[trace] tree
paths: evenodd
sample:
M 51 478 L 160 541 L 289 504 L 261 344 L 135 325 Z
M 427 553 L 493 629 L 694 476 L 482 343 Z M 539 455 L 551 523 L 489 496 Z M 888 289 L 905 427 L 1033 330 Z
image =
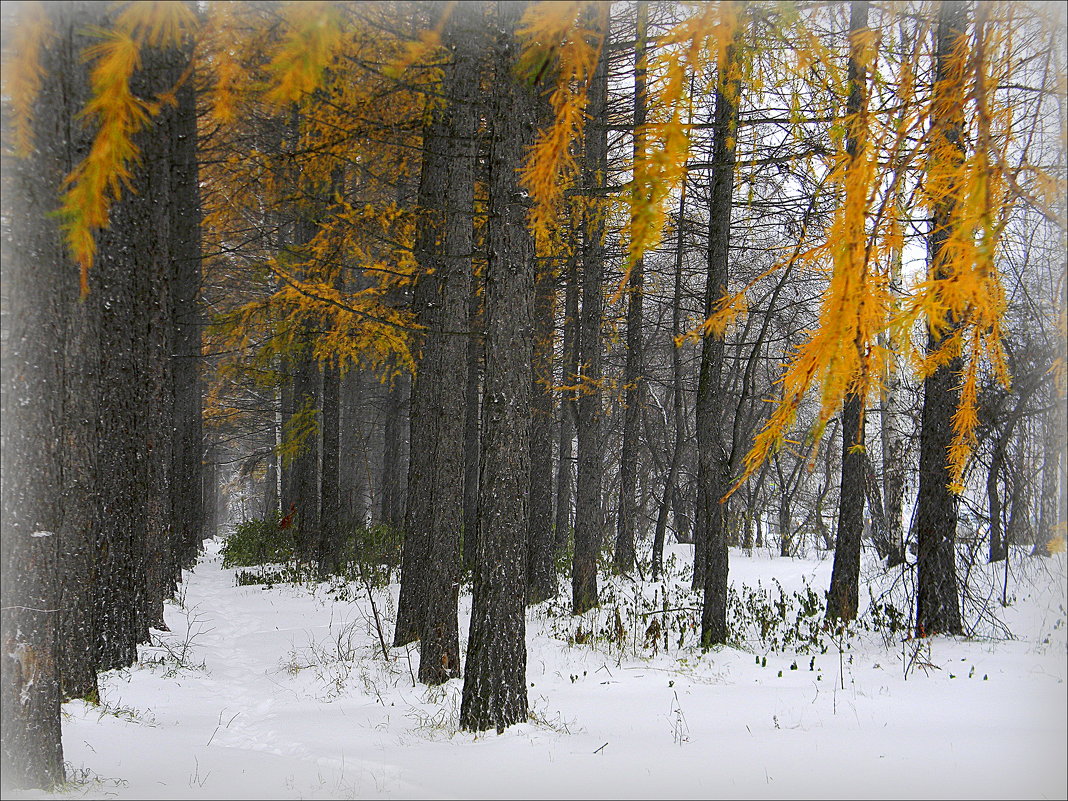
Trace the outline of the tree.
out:
M 491 129 L 488 241 L 485 296 L 486 371 L 479 537 L 474 569 L 471 625 L 460 714 L 460 727 L 474 731 L 495 728 L 499 731 L 527 718 L 525 618 L 525 582 L 527 518 L 526 493 L 529 486 L 530 372 L 532 353 L 534 258 L 532 238 L 527 230 L 518 173 L 524 153 L 533 141 L 536 107 L 532 87 L 516 74 L 519 46 L 515 31 L 523 6 L 517 3 L 497 4 L 492 53 L 496 91 L 490 119 Z
M 466 337 L 472 276 L 473 214 L 464 211 L 473 207 L 475 180 L 475 140 L 479 111 L 476 100 L 481 70 L 477 48 L 482 20 L 479 6 L 468 6 L 453 13 L 443 39 L 454 55 L 446 70 L 444 91 L 449 103 L 446 139 L 446 188 L 437 211 L 441 220 L 444 252 L 436 272 L 437 330 L 429 330 L 423 366 L 432 370 L 435 396 L 430 414 L 435 417 L 432 463 L 432 505 L 430 509 L 425 582 L 425 611 L 421 633 L 419 680 L 433 685 L 460 675 L 460 659 L 457 608 L 460 579 L 463 505 L 465 405 L 468 391 L 468 358 Z
M 63 340 L 60 325 L 60 287 L 71 277 L 56 232 L 55 218 L 51 216 L 67 153 L 63 122 L 75 111 L 65 103 L 60 75 L 78 73 L 72 58 L 63 59 L 64 50 L 45 38 L 50 19 L 28 20 L 37 47 L 41 47 L 45 74 L 37 73 L 39 88 L 37 111 L 18 159 L 4 159 L 4 238 L 3 269 L 5 328 L 3 363 L 4 435 L 2 482 L 3 513 L 2 602 L 2 688 L 2 770 L 4 787 L 49 789 L 64 779 L 60 716 L 60 686 L 56 579 L 61 511 L 59 504 L 61 485 L 59 443 L 53 433 L 61 421 Z M 58 35 L 62 43 L 72 32 L 61 29 Z
M 627 359 L 623 379 L 626 388 L 624 432 L 620 458 L 620 496 L 614 557 L 614 567 L 625 574 L 633 569 L 635 560 L 636 494 L 639 448 L 639 427 L 643 393 L 642 363 L 643 359 L 643 307 L 644 264 L 643 256 L 638 256 L 630 267 L 629 283 L 627 289 Z M 640 157 L 644 148 L 642 138 L 646 121 L 646 41 L 648 22 L 648 2 L 638 2 L 637 7 L 634 78 L 634 158 Z
M 958 355 L 945 361 L 924 378 L 920 441 L 920 459 L 916 519 L 918 554 L 916 631 L 922 637 L 940 633 L 959 634 L 964 630 L 961 622 L 955 559 L 955 539 L 958 520 L 951 465 L 946 464 L 953 430 L 952 417 L 962 395 L 954 377 L 964 369 Z M 968 50 L 966 35 L 967 5 L 959 0 L 948 0 L 939 7 L 935 36 L 935 68 L 931 126 L 931 172 L 943 181 L 952 182 L 959 174 L 959 166 L 964 160 L 963 74 Z M 958 212 L 960 186 L 939 186 L 929 238 L 930 268 L 936 280 L 947 275 L 952 257 L 949 244 Z M 949 333 L 929 324 L 927 351 L 934 354 L 945 348 Z
M 827 604 L 827 614 L 830 619 L 853 620 L 858 615 L 860 562 L 864 511 L 866 463 L 864 449 L 864 394 L 861 386 L 849 389 L 843 403 L 842 422 L 842 457 L 836 547 Z M 868 3 L 864 0 L 853 0 L 850 6 L 849 38 L 850 50 L 848 71 L 849 91 L 846 107 L 846 125 L 848 130 L 846 142 L 847 159 L 844 204 L 848 210 L 854 206 L 863 208 L 867 200 L 868 182 L 863 175 L 858 180 L 850 174 L 866 170 L 869 155 L 860 149 L 868 147 L 865 134 L 867 106 L 866 73 L 871 57 L 868 44 Z M 848 233 L 860 240 L 857 251 L 863 246 L 864 233 L 862 217 L 858 227 Z
M 543 255 L 537 259 L 534 295 L 533 361 L 531 367 L 532 414 L 530 444 L 529 532 L 528 539 L 527 604 L 533 604 L 555 597 L 557 590 L 553 521 L 552 446 L 553 412 L 553 330 L 556 294 L 555 290 L 552 258 Z
M 728 489 L 729 452 L 723 438 L 725 402 L 722 386 L 724 338 L 722 330 L 705 338 L 702 344 L 701 367 L 697 398 L 697 429 L 699 458 L 698 537 L 704 540 L 704 555 L 699 546 L 695 551 L 695 582 L 701 576 L 703 594 L 701 636 L 703 646 L 725 643 L 727 636 L 727 591 L 728 555 L 726 507 L 722 500 Z M 740 49 L 745 25 L 744 4 L 731 2 L 723 10 L 730 37 L 717 70 L 712 148 L 705 314 L 709 317 L 727 297 L 728 266 L 739 98 L 741 87 Z
M 586 128 L 582 168 L 582 190 L 587 196 L 583 218 L 581 246 L 581 313 L 578 329 L 578 344 L 581 376 L 577 410 L 577 464 L 574 551 L 572 563 L 572 602 L 574 614 L 581 614 L 598 605 L 597 565 L 602 543 L 604 526 L 603 497 L 604 448 L 602 426 L 602 327 L 605 259 L 605 207 L 600 198 L 605 186 L 607 167 L 607 128 L 605 122 L 607 98 L 607 46 L 609 21 L 606 7 L 593 7 L 588 12 L 593 18 L 593 32 L 601 37 L 598 60 L 589 85 L 589 114 L 592 122 Z

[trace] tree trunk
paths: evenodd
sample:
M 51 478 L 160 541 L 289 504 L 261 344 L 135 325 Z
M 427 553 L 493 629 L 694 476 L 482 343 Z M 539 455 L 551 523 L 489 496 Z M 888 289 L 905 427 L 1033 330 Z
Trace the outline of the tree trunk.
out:
M 842 464 L 835 552 L 827 604 L 827 617 L 832 620 L 854 621 L 858 612 L 860 563 L 864 517 L 866 457 L 860 449 L 864 447 L 864 435 L 862 417 L 862 399 L 855 395 L 850 395 L 845 402 L 842 417 Z
M 2 236 L 4 348 L 0 369 L 3 383 L 2 516 L 3 533 L 0 626 L 2 681 L 0 685 L 0 764 L 3 789 L 49 789 L 64 779 L 60 715 L 61 688 L 57 630 L 59 625 L 56 569 L 62 520 L 60 442 L 56 436 L 63 409 L 63 291 L 76 270 L 62 252 L 55 218 L 51 215 L 68 159 L 66 134 L 75 110 L 66 99 L 62 82 L 67 75 L 82 76 L 70 29 L 53 9 L 52 22 L 60 33 L 42 54 L 45 78 L 35 108 L 32 150 L 22 158 L 4 154 Z
M 453 44 L 453 62 L 446 67 L 444 89 L 448 104 L 446 191 L 440 200 L 444 245 L 437 284 L 438 330 L 428 331 L 426 356 L 435 377 L 432 414 L 438 418 L 433 426 L 431 494 L 424 593 L 426 607 L 422 617 L 419 680 L 428 684 L 439 684 L 461 675 L 457 610 L 460 577 L 463 503 L 465 405 L 467 389 L 467 338 L 461 334 L 468 328 L 472 269 L 473 221 L 464 211 L 473 207 L 474 195 L 477 115 L 476 98 L 481 74 L 475 45 L 478 25 L 468 6 L 450 16 L 444 40 Z
M 530 446 L 529 530 L 528 539 L 527 602 L 531 605 L 556 596 L 557 586 L 554 556 L 552 462 L 553 396 L 553 342 L 555 291 L 551 262 L 547 259 L 539 259 L 535 283 L 534 316 L 534 353 L 531 372 L 532 390 L 532 412 Z
M 463 567 L 471 570 L 477 549 L 479 511 L 480 455 L 481 380 L 483 349 L 481 302 L 478 292 L 480 281 L 473 274 L 468 304 L 469 337 L 467 343 L 467 384 L 465 392 L 464 461 L 463 538 Z
M 404 454 L 407 450 L 406 411 L 409 402 L 410 390 L 409 379 L 403 375 L 397 375 L 388 388 L 383 434 L 379 521 L 398 531 L 403 527 L 406 489 L 404 483 Z
M 956 499 L 951 488 L 947 455 L 952 436 L 952 418 L 961 396 L 956 381 L 961 369 L 961 359 L 955 357 L 924 378 L 921 422 L 919 482 L 916 517 L 918 557 L 916 630 L 920 637 L 943 633 L 960 634 L 962 630 L 955 562 L 955 540 L 958 521 Z M 947 0 L 939 6 L 935 51 L 935 87 L 931 136 L 937 157 L 963 160 L 963 89 L 955 76 L 964 73 L 955 62 L 968 56 L 965 38 L 967 4 L 958 0 Z M 929 240 L 931 272 L 936 279 L 943 276 L 956 217 L 959 187 L 952 187 L 936 205 Z M 928 352 L 934 352 L 942 346 L 948 334 L 928 330 Z
M 161 622 L 163 553 L 170 546 L 164 519 L 171 503 L 160 462 L 167 460 L 171 431 L 160 431 L 166 397 L 171 393 L 171 381 L 161 366 L 169 362 L 166 337 L 163 331 L 171 315 L 163 295 L 167 281 L 160 270 L 170 270 L 170 145 L 174 127 L 173 110 L 169 111 L 133 138 L 143 158 L 129 189 L 110 209 L 110 227 L 97 234 L 98 256 L 95 268 L 99 274 L 103 312 L 101 319 L 101 387 L 106 403 L 102 404 L 99 472 L 103 525 L 97 568 L 98 668 L 105 670 L 129 666 L 137 660 L 137 644 L 148 641 L 148 626 Z M 131 78 L 131 92 L 148 99 L 171 86 L 168 56 L 156 48 L 143 51 L 141 67 Z
M 862 393 L 850 391 L 844 400 L 842 416 L 842 457 L 836 547 L 827 604 L 827 618 L 849 621 L 857 617 L 859 599 L 859 581 L 865 498 L 864 479 L 866 465 L 864 421 L 864 398 Z M 850 22 L 849 94 L 846 107 L 847 132 L 846 149 L 848 156 L 847 172 L 855 170 L 857 161 L 864 156 L 859 151 L 865 121 L 862 116 L 866 108 L 866 67 L 863 60 L 864 44 L 861 38 L 868 28 L 868 4 L 866 0 L 852 0 Z M 851 197 L 848 186 L 842 203 L 863 202 L 866 198 L 858 199 Z
M 286 426 L 295 412 L 292 371 L 287 360 L 282 360 L 279 368 L 283 375 L 283 379 L 279 394 L 280 418 L 280 432 L 279 445 L 285 436 Z M 295 508 L 295 502 L 293 494 L 293 475 L 291 459 L 281 459 L 279 467 L 280 473 L 279 481 L 280 503 L 281 512 L 286 515 Z
M 366 525 L 368 508 L 367 442 L 367 432 L 362 411 L 364 400 L 364 380 L 360 370 L 351 367 L 341 378 L 339 401 L 339 474 L 340 518 L 346 535 Z
M 320 520 L 321 536 L 318 548 L 319 575 L 333 574 L 339 571 L 344 530 L 341 517 L 340 478 L 340 372 L 337 364 L 327 364 L 322 369 L 322 401 L 321 405 L 322 433 L 320 493 Z
M 582 171 L 582 187 L 590 196 L 584 216 L 582 247 L 582 306 L 579 330 L 579 347 L 582 372 L 577 416 L 578 460 L 572 588 L 573 613 L 580 614 L 598 605 L 597 567 L 604 531 L 602 500 L 603 472 L 603 413 L 601 408 L 603 287 L 605 263 L 605 211 L 600 193 L 604 189 L 607 166 L 607 131 L 605 118 L 607 101 L 607 41 L 599 59 L 588 90 L 589 103 Z M 588 12 L 597 18 L 590 23 L 608 38 L 607 7 L 597 7 Z
M 566 551 L 572 528 L 571 510 L 573 495 L 574 461 L 574 441 L 577 413 L 577 400 L 575 391 L 565 389 L 561 392 L 557 468 L 555 522 L 555 552 L 560 555 Z M 579 382 L 578 322 L 579 302 L 577 261 L 573 240 L 571 254 L 568 258 L 565 280 L 564 315 L 562 343 L 562 355 L 563 361 L 561 369 L 562 384 L 567 387 Z
M 533 244 L 525 224 L 526 212 L 516 173 L 534 137 L 535 104 L 531 87 L 515 73 L 520 47 L 514 31 L 525 6 L 520 3 L 497 3 L 498 38 L 494 54 L 496 74 L 490 164 L 488 247 L 485 299 L 486 341 L 486 371 L 481 523 L 473 581 L 472 615 L 459 726 L 472 732 L 495 728 L 498 732 L 527 718 L 526 652 L 525 637 L 526 492 L 529 486 L 530 382 L 533 318 Z
M 320 447 L 319 442 L 322 424 L 320 395 L 321 389 L 321 370 L 312 355 L 314 333 L 306 326 L 301 337 L 300 351 L 294 356 L 293 373 L 293 391 L 294 415 L 291 421 L 299 417 L 307 425 L 314 425 L 314 430 L 308 435 L 291 464 L 292 500 L 296 509 L 296 523 L 298 539 L 298 551 L 302 560 L 310 560 L 317 556 L 321 534 L 319 478 Z
M 631 266 L 630 280 L 627 292 L 627 353 L 624 371 L 625 397 L 625 419 L 620 461 L 620 496 L 614 557 L 614 567 L 618 572 L 627 573 L 633 571 L 635 560 L 635 537 L 637 509 L 637 480 L 640 442 L 639 423 L 644 388 L 643 363 L 643 308 L 644 258 L 638 257 Z M 645 55 L 648 18 L 648 2 L 638 2 L 637 9 L 635 54 L 634 123 L 634 157 L 639 159 L 644 151 L 645 97 L 646 75 Z
M 988 561 L 994 562 L 1006 558 L 1006 539 L 1003 532 L 1003 515 L 1001 497 L 998 488 L 998 480 L 1003 470 L 1005 457 L 1005 432 L 1001 432 L 996 437 L 990 465 L 987 473 L 986 486 L 989 520 L 989 544 Z
M 728 548 L 725 504 L 721 500 L 729 487 L 729 454 L 723 436 L 725 405 L 721 378 L 724 360 L 724 337 L 711 333 L 703 341 L 697 403 L 697 427 L 699 456 L 698 531 L 704 542 L 702 569 L 703 594 L 701 639 L 704 647 L 724 643 L 727 637 Z M 738 15 L 739 23 L 719 65 L 715 101 L 715 127 L 713 132 L 705 313 L 709 316 L 727 292 L 730 231 L 740 84 L 735 63 L 739 39 L 744 29 L 744 5 L 731 2 L 723 12 Z M 699 568 L 695 561 L 695 576 Z

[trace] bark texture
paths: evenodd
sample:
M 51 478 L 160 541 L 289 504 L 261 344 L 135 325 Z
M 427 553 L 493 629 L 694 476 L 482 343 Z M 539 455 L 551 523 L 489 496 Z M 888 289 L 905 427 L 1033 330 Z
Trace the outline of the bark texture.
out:
M 952 417 L 959 402 L 957 376 L 961 370 L 961 359 L 957 357 L 942 365 L 924 380 L 920 438 L 919 481 L 916 516 L 918 557 L 916 630 L 919 636 L 962 633 L 962 628 L 955 560 L 955 539 L 958 520 L 957 500 L 951 489 L 947 455 L 952 436 Z M 940 5 L 935 35 L 935 90 L 931 138 L 942 138 L 950 145 L 941 151 L 946 157 L 963 159 L 963 108 L 954 101 L 964 93 L 951 77 L 960 72 L 953 60 L 964 57 L 963 38 L 966 34 L 967 4 L 958 0 L 948 0 Z M 936 278 L 942 273 L 944 261 L 949 257 L 949 244 L 958 201 L 952 188 L 935 208 L 929 240 L 931 271 Z M 948 335 L 931 330 L 928 334 L 928 352 L 936 351 Z
M 518 184 L 517 170 L 534 137 L 535 106 L 532 89 L 514 73 L 520 48 L 515 33 L 525 3 L 497 3 L 497 38 L 493 49 L 496 89 L 491 115 L 492 137 L 490 160 L 488 255 L 485 301 L 486 329 L 486 372 L 480 533 L 474 571 L 471 625 L 460 714 L 460 727 L 471 731 L 500 730 L 528 718 L 525 635 L 526 494 L 529 484 L 530 388 L 533 316 L 533 244 L 525 225 L 526 209 Z

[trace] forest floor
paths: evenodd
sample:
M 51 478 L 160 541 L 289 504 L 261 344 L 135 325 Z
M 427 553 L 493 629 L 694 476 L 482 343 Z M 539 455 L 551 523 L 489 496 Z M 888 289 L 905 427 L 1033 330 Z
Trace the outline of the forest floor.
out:
M 731 578 L 736 591 L 736 646 L 699 651 L 685 566 L 693 556 L 689 546 L 671 546 L 668 581 L 654 585 L 620 578 L 602 585 L 605 605 L 577 619 L 568 615 L 565 602 L 541 604 L 528 612 L 529 723 L 474 736 L 457 728 L 462 681 L 431 689 L 413 684 L 417 647 L 390 648 L 384 659 L 368 595 L 354 583 L 235 586 L 235 570 L 221 568 L 218 543 L 212 541 L 165 616 L 171 632 L 156 634 L 138 666 L 101 676 L 101 706 L 75 702 L 64 705 L 64 748 L 71 781 L 63 796 L 134 798 L 1065 798 L 1068 707 L 1065 554 L 1039 559 L 1013 554 L 1006 607 L 1001 605 L 1002 569 L 973 568 L 968 578 L 973 637 L 908 640 L 885 602 L 903 589 L 901 578 L 865 561 L 864 618 L 853 635 L 825 632 L 812 605 L 829 581 L 830 558 L 779 558 L 765 551 L 731 553 Z M 388 642 L 398 587 L 394 583 L 374 593 Z M 466 640 L 470 593 L 461 598 L 461 640 Z

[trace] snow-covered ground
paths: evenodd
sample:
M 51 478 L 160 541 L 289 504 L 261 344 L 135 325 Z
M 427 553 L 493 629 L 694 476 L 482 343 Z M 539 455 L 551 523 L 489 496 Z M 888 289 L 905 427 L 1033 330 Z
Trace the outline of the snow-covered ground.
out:
M 731 580 L 748 604 L 749 626 L 735 647 L 700 654 L 688 610 L 647 613 L 693 605 L 681 566 L 692 558 L 687 546 L 673 546 L 675 571 L 667 589 L 616 579 L 605 592 L 614 602 L 579 619 L 568 616 L 565 605 L 544 604 L 528 611 L 528 673 L 531 721 L 499 734 L 458 731 L 460 680 L 432 690 L 413 683 L 417 649 L 394 648 L 383 658 L 367 594 L 357 588 L 289 585 L 235 587 L 234 570 L 221 569 L 217 544 L 209 542 L 207 553 L 183 586 L 184 597 L 165 611 L 170 632 L 142 651 L 143 665 L 102 676 L 102 706 L 70 703 L 64 707 L 64 748 L 74 780 L 67 794 L 119 798 L 785 798 L 1066 798 L 1066 616 L 1064 553 L 1049 559 L 1015 558 L 1009 585 L 1010 606 L 980 599 L 983 636 L 906 641 L 902 632 L 864 631 L 850 640 L 819 632 L 813 615 L 802 613 L 802 645 L 775 650 L 792 628 L 772 614 L 781 582 L 792 622 L 810 586 L 821 595 L 829 580 L 830 559 L 781 559 L 763 551 L 731 554 Z M 375 594 L 388 642 L 398 587 L 394 584 Z M 981 597 L 1000 595 L 1001 573 L 968 577 Z M 866 566 L 866 585 L 883 589 L 889 580 Z M 469 595 L 461 601 L 461 638 L 466 638 Z M 754 634 L 765 617 L 765 637 Z

